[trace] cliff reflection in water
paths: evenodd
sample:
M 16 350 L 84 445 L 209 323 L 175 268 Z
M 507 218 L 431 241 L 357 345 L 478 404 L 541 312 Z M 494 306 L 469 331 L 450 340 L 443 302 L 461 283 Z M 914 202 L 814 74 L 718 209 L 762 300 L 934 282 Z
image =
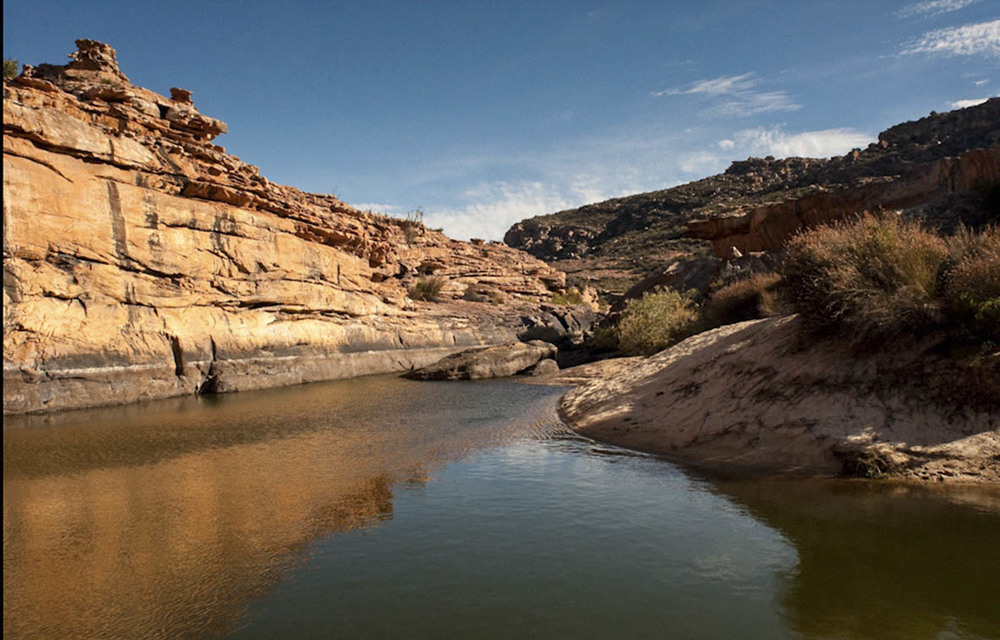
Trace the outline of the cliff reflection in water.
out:
M 783 534 L 799 555 L 796 571 L 785 576 L 778 597 L 790 629 L 803 638 L 838 638 L 890 640 L 921 638 L 999 638 L 1000 628 L 1000 489 L 970 486 L 937 487 L 854 481 L 766 481 L 717 483 L 717 490 L 747 508 L 752 516 Z
M 238 619 L 250 602 L 274 585 L 301 557 L 307 544 L 330 533 L 374 525 L 391 516 L 394 482 L 424 482 L 437 466 L 461 456 L 477 446 L 518 435 L 520 426 L 547 415 L 555 389 L 518 386 L 525 421 L 514 424 L 499 410 L 509 403 L 471 400 L 505 392 L 505 385 L 454 385 L 410 382 L 381 377 L 218 398 L 173 400 L 148 406 L 6 420 L 4 436 L 4 636 L 13 638 L 198 637 L 224 630 Z

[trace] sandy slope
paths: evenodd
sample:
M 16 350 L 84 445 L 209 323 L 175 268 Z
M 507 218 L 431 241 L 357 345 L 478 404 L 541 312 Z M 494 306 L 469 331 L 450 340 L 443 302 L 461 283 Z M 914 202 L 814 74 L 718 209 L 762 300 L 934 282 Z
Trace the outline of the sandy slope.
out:
M 986 365 L 988 396 L 995 390 L 997 398 L 981 397 L 982 402 L 955 402 L 948 386 L 961 387 L 968 370 L 952 360 L 936 355 L 929 344 L 861 353 L 842 343 L 804 341 L 796 316 L 739 323 L 702 333 L 650 358 L 594 365 L 585 374 L 589 380 L 566 394 L 560 409 L 567 424 L 584 435 L 626 447 L 670 455 L 725 473 L 764 472 L 816 474 L 856 473 L 968 482 L 1000 482 L 1000 377 L 996 361 Z

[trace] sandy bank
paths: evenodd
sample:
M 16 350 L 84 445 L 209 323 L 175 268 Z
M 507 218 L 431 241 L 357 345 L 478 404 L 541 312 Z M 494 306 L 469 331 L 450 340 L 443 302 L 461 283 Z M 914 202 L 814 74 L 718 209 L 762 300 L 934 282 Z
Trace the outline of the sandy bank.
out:
M 596 363 L 579 372 L 561 372 L 561 383 L 580 384 L 563 398 L 560 411 L 569 426 L 583 435 L 625 447 L 672 456 L 726 474 L 750 473 L 886 475 L 916 479 L 959 482 L 1000 482 L 1000 356 L 996 356 L 976 373 L 935 352 L 932 344 L 900 346 L 886 345 L 884 351 L 859 353 L 845 344 L 829 341 L 806 343 L 794 316 L 734 324 L 696 335 L 653 357 Z M 974 402 L 956 401 L 950 390 L 964 386 L 963 376 L 976 377 L 978 388 L 988 390 Z

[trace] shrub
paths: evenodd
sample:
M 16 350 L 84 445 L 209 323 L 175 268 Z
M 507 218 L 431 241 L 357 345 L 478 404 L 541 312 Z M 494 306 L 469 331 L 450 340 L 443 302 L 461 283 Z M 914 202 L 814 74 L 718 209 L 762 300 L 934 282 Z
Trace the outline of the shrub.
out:
M 648 293 L 641 298 L 629 301 L 623 313 L 617 328 L 619 347 L 624 353 L 648 355 L 655 353 L 694 333 L 700 316 L 690 297 L 671 290 L 658 293 Z
M 4 80 L 9 80 L 15 78 L 19 73 L 19 63 L 17 59 L 10 59 L 4 58 L 3 63 L 3 76 Z
M 400 226 L 403 232 L 405 241 L 407 246 L 411 246 L 418 237 L 422 235 L 425 230 L 424 221 L 424 213 L 422 209 L 418 208 L 407 213 L 405 219 L 400 220 Z
M 841 328 L 862 341 L 930 327 L 940 320 L 941 306 L 937 293 L 939 277 L 949 257 L 949 250 L 942 239 L 922 229 L 917 223 L 905 222 L 893 215 L 883 216 L 866 215 L 856 220 L 811 230 L 793 238 L 788 245 L 785 263 L 785 277 L 794 307 L 813 328 Z
M 950 323 L 964 337 L 983 342 L 1000 343 L 1000 238 L 997 238 L 998 244 L 994 245 L 995 252 L 972 253 L 961 259 L 948 273 L 944 292 Z
M 714 293 L 704 306 L 704 315 L 708 325 L 717 326 L 777 315 L 780 307 L 776 289 L 782 279 L 780 275 L 775 273 L 757 273 L 748 278 L 726 285 Z
M 414 300 L 427 301 L 438 301 L 441 292 L 446 282 L 445 278 L 437 276 L 432 276 L 425 278 L 420 278 L 408 291 L 409 297 Z
M 590 347 L 597 350 L 605 350 L 610 351 L 619 349 L 619 338 L 616 326 L 597 326 L 588 338 L 587 342 Z
M 575 288 L 569 288 L 565 294 L 553 294 L 550 300 L 551 303 L 566 306 L 578 305 L 584 303 L 583 295 Z

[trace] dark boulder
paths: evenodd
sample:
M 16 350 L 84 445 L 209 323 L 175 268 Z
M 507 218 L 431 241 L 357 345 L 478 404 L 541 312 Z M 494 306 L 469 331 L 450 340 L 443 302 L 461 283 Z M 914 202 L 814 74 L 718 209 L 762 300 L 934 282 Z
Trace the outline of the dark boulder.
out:
M 516 342 L 491 347 L 471 349 L 445 357 L 436 363 L 404 374 L 406 378 L 422 380 L 472 380 L 505 377 L 523 372 L 533 367 L 543 360 L 556 358 L 557 349 L 554 345 L 540 341 Z

